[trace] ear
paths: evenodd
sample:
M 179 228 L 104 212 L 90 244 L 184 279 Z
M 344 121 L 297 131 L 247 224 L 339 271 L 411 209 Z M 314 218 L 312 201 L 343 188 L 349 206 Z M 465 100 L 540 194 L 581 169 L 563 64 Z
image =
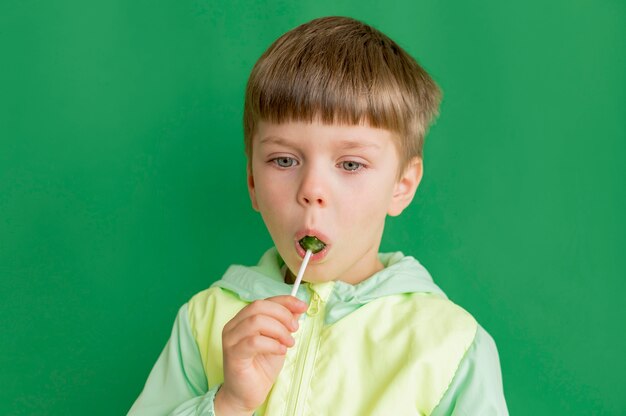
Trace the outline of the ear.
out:
M 411 160 L 401 176 L 397 181 L 395 185 L 392 197 L 387 213 L 391 216 L 397 216 L 401 214 L 404 209 L 408 206 L 413 199 L 423 174 L 423 162 L 421 158 L 416 157 Z
M 257 201 L 256 196 L 254 180 L 251 163 L 250 161 L 247 165 L 247 185 L 252 205 L 253 209 L 258 212 L 259 210 Z

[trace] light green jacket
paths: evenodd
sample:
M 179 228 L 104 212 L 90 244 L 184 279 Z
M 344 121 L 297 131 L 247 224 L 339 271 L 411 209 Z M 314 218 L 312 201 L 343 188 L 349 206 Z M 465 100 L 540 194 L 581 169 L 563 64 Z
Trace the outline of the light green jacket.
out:
M 267 399 L 255 414 L 275 416 L 334 415 L 450 415 L 475 416 L 508 415 L 503 392 L 499 359 L 494 341 L 466 311 L 451 302 L 434 283 L 425 268 L 416 259 L 399 253 L 379 254 L 385 268 L 358 285 L 351 285 L 340 281 L 301 285 L 297 296 L 310 304 L 307 313 L 302 315 L 298 331 L 294 334 L 295 346 L 289 349 L 283 368 Z M 258 265 L 253 267 L 233 266 L 210 288 L 196 295 L 180 309 L 170 338 L 149 376 L 143 391 L 130 410 L 130 415 L 214 415 L 213 400 L 223 380 L 221 337 L 223 326 L 240 310 L 254 300 L 290 293 L 291 285 L 284 283 L 284 264 L 274 248 L 263 255 Z

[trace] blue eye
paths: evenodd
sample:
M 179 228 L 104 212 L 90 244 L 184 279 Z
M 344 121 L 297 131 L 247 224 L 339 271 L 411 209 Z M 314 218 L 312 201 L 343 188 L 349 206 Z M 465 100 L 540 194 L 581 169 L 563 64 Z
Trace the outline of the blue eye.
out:
M 278 166 L 283 168 L 287 168 L 295 166 L 297 163 L 295 159 L 290 157 L 279 157 L 272 160 Z
M 345 162 L 341 162 L 341 166 L 344 170 L 352 172 L 361 169 L 363 165 L 360 163 L 353 161 L 343 161 Z

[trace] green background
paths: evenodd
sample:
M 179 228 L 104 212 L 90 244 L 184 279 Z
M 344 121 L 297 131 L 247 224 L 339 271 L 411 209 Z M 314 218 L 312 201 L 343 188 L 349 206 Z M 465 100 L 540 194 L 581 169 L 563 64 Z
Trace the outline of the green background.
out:
M 451 298 L 473 313 L 498 343 L 508 404 L 513 415 L 626 414 L 625 378 L 625 224 L 626 6 L 622 0 L 505 2 L 497 0 L 463 2 L 409 1 L 386 3 L 369 1 L 221 2 L 192 0 L 138 1 L 3 1 L 0 6 L 0 363 L 0 415 L 124 414 L 141 390 L 150 369 L 167 340 L 178 306 L 220 277 L 230 263 L 253 264 L 271 243 L 259 215 L 250 208 L 246 188 L 241 124 L 244 84 L 255 60 L 276 37 L 300 23 L 324 15 L 348 15 L 366 21 L 391 36 L 421 62 L 445 92 L 440 117 L 428 136 L 425 151 L 425 175 L 413 205 L 399 218 L 389 219 L 383 250 L 401 250 L 420 259 Z

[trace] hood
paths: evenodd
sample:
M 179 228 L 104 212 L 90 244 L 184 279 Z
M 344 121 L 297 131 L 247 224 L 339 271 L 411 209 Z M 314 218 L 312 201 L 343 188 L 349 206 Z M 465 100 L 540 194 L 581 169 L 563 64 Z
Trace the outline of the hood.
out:
M 315 284 L 302 282 L 296 297 L 308 303 L 311 298 L 312 291 L 318 292 L 326 302 L 326 323 L 331 324 L 369 302 L 385 296 L 407 293 L 420 293 L 433 294 L 445 298 L 445 294 L 433 281 L 427 270 L 414 258 L 399 252 L 393 253 L 380 253 L 379 258 L 385 268 L 357 285 L 353 285 L 340 281 Z M 274 296 L 290 294 L 292 285 L 284 282 L 284 262 L 274 247 L 265 253 L 256 266 L 250 267 L 234 265 L 229 268 L 221 279 L 212 285 L 225 289 L 234 293 L 243 301 L 249 302 Z

